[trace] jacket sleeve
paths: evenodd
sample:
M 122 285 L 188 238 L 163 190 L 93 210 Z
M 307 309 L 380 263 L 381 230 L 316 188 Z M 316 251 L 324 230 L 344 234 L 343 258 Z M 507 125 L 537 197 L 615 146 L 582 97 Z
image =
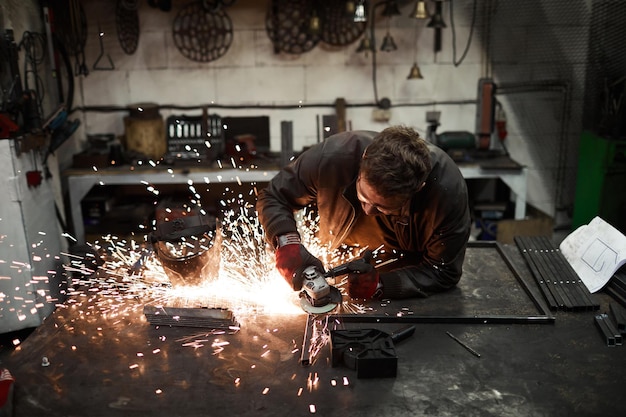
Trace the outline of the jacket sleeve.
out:
M 271 179 L 267 187 L 259 192 L 256 207 L 260 222 L 264 229 L 267 241 L 275 248 L 276 237 L 289 232 L 297 232 L 297 226 L 294 216 L 294 212 L 303 208 L 315 201 L 317 190 L 317 175 L 316 162 L 319 158 L 319 149 L 311 148 L 287 166 L 279 171 L 277 175 Z

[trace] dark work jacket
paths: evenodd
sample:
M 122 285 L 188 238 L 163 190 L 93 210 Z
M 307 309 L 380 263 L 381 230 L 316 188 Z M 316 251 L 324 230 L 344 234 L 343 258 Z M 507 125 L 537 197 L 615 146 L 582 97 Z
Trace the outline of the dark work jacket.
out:
M 381 274 L 384 298 L 403 298 L 421 296 L 455 287 L 460 278 L 471 225 L 466 183 L 454 161 L 438 147 L 429 144 L 432 169 L 424 187 L 413 195 L 399 216 L 376 215 L 373 224 L 370 218 L 372 233 L 384 241 L 386 253 L 395 250 L 402 254 L 402 259 L 389 265 L 393 271 Z M 257 208 L 260 220 L 269 242 L 274 246 L 277 235 L 298 231 L 293 212 L 314 204 L 319 215 L 319 240 L 335 250 L 349 238 L 358 217 L 364 215 L 356 194 L 355 185 L 363 152 L 377 132 L 355 131 L 336 134 L 307 150 L 279 172 L 259 194 Z

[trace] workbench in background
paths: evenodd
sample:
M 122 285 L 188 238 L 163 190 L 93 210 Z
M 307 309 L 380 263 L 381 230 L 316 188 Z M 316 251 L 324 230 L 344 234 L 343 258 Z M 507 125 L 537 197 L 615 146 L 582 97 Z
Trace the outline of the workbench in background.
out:
M 372 303 L 363 317 L 373 314 L 385 316 L 388 322 L 328 323 L 348 329 L 374 328 L 391 334 L 406 326 L 402 319 L 415 320 L 415 334 L 396 344 L 397 376 L 388 378 L 358 378 L 355 371 L 344 366 L 331 366 L 330 346 L 323 346 L 310 366 L 302 366 L 301 358 L 306 318 L 304 314 L 286 315 L 262 313 L 240 316 L 241 329 L 236 333 L 212 334 L 206 329 L 149 325 L 142 313 L 143 299 L 108 295 L 109 302 L 100 302 L 98 292 L 80 291 L 58 309 L 6 359 L 5 365 L 15 377 L 15 417 L 66 416 L 244 416 L 479 416 L 552 417 L 625 415 L 626 405 L 621 399 L 625 381 L 626 346 L 607 347 L 593 321 L 597 311 L 544 311 L 533 302 L 542 298 L 517 248 L 508 244 L 501 247 L 522 281 L 528 285 L 529 295 L 493 246 L 469 247 L 459 288 L 429 298 Z M 453 334 L 481 356 L 474 355 L 446 334 Z M 606 310 L 610 299 L 599 294 L 600 311 Z M 44 355 L 50 365 L 41 366 Z
M 193 166 L 187 167 L 136 167 L 122 166 L 95 170 L 74 169 L 63 172 L 68 194 L 70 216 L 74 236 L 78 242 L 85 242 L 85 223 L 81 202 L 94 187 L 120 187 L 137 186 L 143 188 L 143 195 L 148 197 L 151 193 L 145 190 L 149 185 L 159 189 L 175 185 L 185 187 L 189 184 L 194 183 L 197 189 L 213 189 L 214 195 L 220 195 L 225 187 L 246 184 L 256 184 L 260 186 L 269 181 L 278 171 L 277 167 L 242 169 L 236 169 L 229 167 L 223 169 Z M 500 179 L 511 191 L 511 199 L 514 203 L 514 218 L 518 220 L 524 219 L 526 215 L 527 177 L 527 169 L 521 166 L 507 157 L 501 157 L 467 162 L 457 162 L 465 179 Z

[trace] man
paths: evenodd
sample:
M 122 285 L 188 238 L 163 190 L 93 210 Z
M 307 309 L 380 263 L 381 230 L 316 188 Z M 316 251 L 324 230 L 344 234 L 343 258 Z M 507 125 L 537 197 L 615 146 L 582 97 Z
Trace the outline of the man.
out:
M 323 264 L 302 245 L 293 212 L 314 204 L 319 215 L 319 239 L 333 250 L 343 245 L 374 249 L 384 244 L 384 254 L 401 259 L 380 269 L 364 268 L 348 275 L 348 295 L 356 299 L 425 297 L 430 294 L 453 288 L 460 279 L 471 224 L 466 183 L 454 161 L 439 148 L 423 140 L 413 129 L 402 126 L 392 126 L 379 133 L 363 131 L 345 132 L 334 135 L 307 150 L 277 174 L 259 194 L 257 209 L 268 240 L 276 251 L 276 267 L 295 291 L 300 290 L 303 282 L 302 272 L 308 265 L 314 265 L 324 272 Z

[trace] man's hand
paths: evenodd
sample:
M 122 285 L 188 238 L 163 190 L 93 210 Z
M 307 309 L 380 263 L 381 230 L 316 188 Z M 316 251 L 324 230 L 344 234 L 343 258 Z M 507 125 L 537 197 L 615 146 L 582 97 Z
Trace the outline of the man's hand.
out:
M 378 296 L 377 292 L 379 288 L 380 279 L 378 271 L 370 263 L 363 260 L 358 260 L 350 263 L 348 266 L 351 272 L 347 275 L 348 287 L 348 293 L 351 298 L 356 299 L 370 299 Z
M 302 287 L 304 278 L 302 273 L 307 267 L 312 265 L 316 267 L 323 273 L 325 270 L 321 261 L 310 253 L 301 243 L 298 233 L 290 233 L 285 235 L 279 236 L 278 241 L 278 247 L 275 254 L 276 260 L 276 267 L 283 277 L 291 286 L 295 291 L 299 291 Z

